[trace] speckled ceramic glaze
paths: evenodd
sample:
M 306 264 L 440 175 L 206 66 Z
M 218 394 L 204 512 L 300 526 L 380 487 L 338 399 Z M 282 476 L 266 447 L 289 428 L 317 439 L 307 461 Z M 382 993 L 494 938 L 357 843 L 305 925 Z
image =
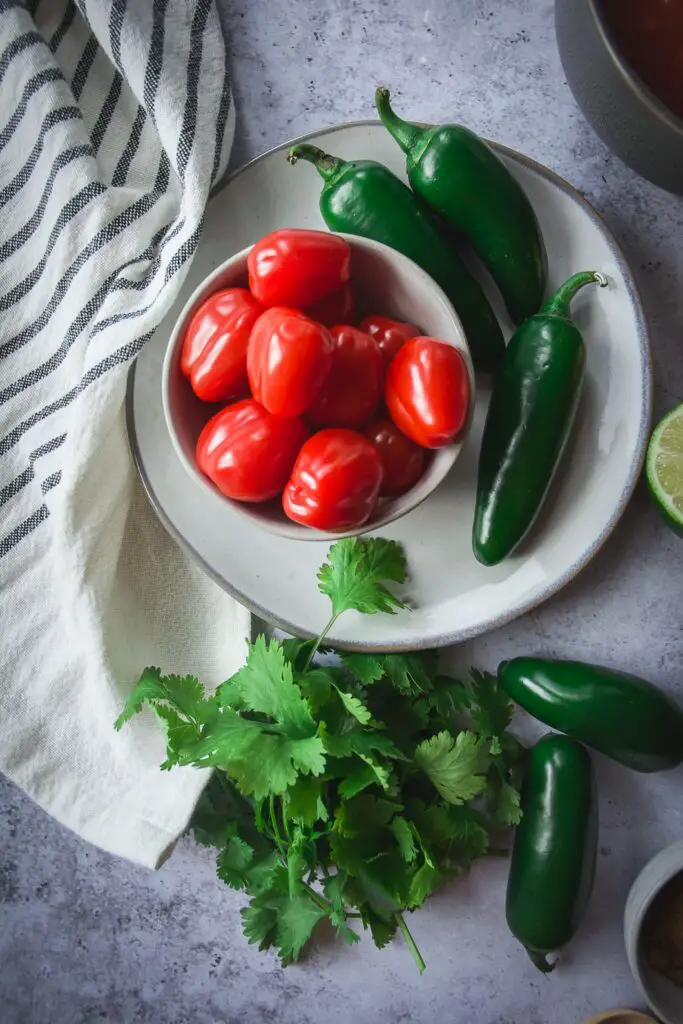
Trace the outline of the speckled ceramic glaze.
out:
M 569 86 L 589 123 L 610 149 L 626 163 L 644 177 L 670 191 L 683 195 L 683 121 L 664 105 L 639 78 L 618 51 L 602 13 L 599 0 L 555 0 L 556 29 L 559 51 Z
M 598 269 L 609 277 L 609 288 L 584 290 L 572 308 L 588 345 L 587 377 L 574 437 L 543 515 L 530 540 L 509 560 L 493 569 L 481 566 L 472 555 L 471 536 L 479 445 L 489 394 L 484 381 L 479 382 L 473 425 L 461 456 L 444 484 L 418 508 L 379 532 L 404 544 L 410 571 L 409 597 L 412 610 L 392 616 L 343 615 L 329 638 L 337 646 L 360 649 L 416 649 L 456 643 L 500 625 L 547 599 L 578 573 L 606 540 L 623 511 L 638 478 L 649 429 L 651 402 L 651 369 L 646 326 L 631 272 L 612 236 L 589 205 L 557 175 L 508 150 L 498 151 L 527 191 L 539 217 L 549 252 L 551 290 L 577 270 Z M 161 404 L 161 371 L 168 340 L 180 310 L 199 283 L 230 256 L 273 229 L 286 226 L 323 227 L 318 207 L 320 182 L 312 167 L 285 165 L 285 146 L 263 155 L 232 177 L 210 206 L 202 242 L 178 304 L 141 355 L 130 377 L 127 414 L 133 451 L 148 495 L 165 525 L 219 583 L 263 617 L 294 633 L 314 634 L 326 620 L 329 606 L 316 587 L 316 571 L 325 554 L 325 544 L 306 544 L 267 533 L 227 507 L 225 501 L 188 476 L 171 444 Z M 403 176 L 404 160 L 397 146 L 375 121 L 333 127 L 305 138 L 341 156 L 378 159 Z M 512 330 L 488 281 L 486 285 L 508 334 Z
M 187 325 L 202 302 L 217 289 L 246 285 L 248 247 L 229 259 L 204 280 L 189 298 L 171 331 L 162 371 L 162 400 L 168 431 L 180 461 L 196 485 L 213 495 L 218 495 L 232 514 L 239 514 L 256 526 L 292 540 L 328 542 L 335 537 L 358 534 L 387 525 L 416 508 L 443 482 L 463 449 L 471 421 L 474 404 L 471 400 L 466 422 L 457 442 L 432 453 L 425 471 L 419 481 L 403 495 L 380 500 L 370 521 L 362 527 L 339 533 L 323 533 L 293 522 L 286 517 L 279 500 L 256 504 L 240 503 L 226 498 L 197 468 L 195 457 L 197 439 L 210 414 L 207 405 L 198 399 L 180 369 L 180 359 Z M 400 321 L 417 323 L 425 335 L 436 337 L 457 349 L 465 361 L 470 382 L 470 395 L 475 393 L 474 371 L 462 325 L 446 295 L 426 273 L 406 257 L 385 245 L 368 239 L 344 236 L 351 247 L 351 277 L 359 310 L 382 312 Z

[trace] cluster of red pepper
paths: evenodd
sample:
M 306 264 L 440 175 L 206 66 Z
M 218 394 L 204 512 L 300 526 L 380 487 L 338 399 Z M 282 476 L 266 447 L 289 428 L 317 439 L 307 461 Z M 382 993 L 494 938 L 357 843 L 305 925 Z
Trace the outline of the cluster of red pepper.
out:
M 286 516 L 312 528 L 333 531 L 361 526 L 372 514 L 380 497 L 402 494 L 415 484 L 426 468 L 427 451 L 453 442 L 465 423 L 469 399 L 469 380 L 464 362 L 457 349 L 431 338 L 421 337 L 418 327 L 379 315 L 368 316 L 354 327 L 355 301 L 350 275 L 351 248 L 342 237 L 317 231 L 286 229 L 268 235 L 254 246 L 248 256 L 249 289 L 235 287 L 214 292 L 194 314 L 184 339 L 180 366 L 197 396 L 208 403 L 229 403 L 208 421 L 197 442 L 197 466 L 227 497 L 244 502 L 266 502 L 280 495 Z

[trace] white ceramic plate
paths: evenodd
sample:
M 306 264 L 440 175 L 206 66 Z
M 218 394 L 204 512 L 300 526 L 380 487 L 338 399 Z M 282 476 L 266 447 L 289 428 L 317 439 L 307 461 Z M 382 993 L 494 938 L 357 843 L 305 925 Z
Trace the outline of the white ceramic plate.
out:
M 572 307 L 588 347 L 587 378 L 574 436 L 542 519 L 524 547 L 501 566 L 485 569 L 472 556 L 471 539 L 478 452 L 488 397 L 487 388 L 480 386 L 469 442 L 449 476 L 421 507 L 377 533 L 403 543 L 409 562 L 411 611 L 392 616 L 344 614 L 328 639 L 338 647 L 379 650 L 428 648 L 459 642 L 503 624 L 550 597 L 579 572 L 602 545 L 622 514 L 640 473 L 651 416 L 651 368 L 646 325 L 636 286 L 622 253 L 602 221 L 580 195 L 553 173 L 514 152 L 500 148 L 499 153 L 524 187 L 539 217 L 548 248 L 551 291 L 577 270 L 597 269 L 609 276 L 610 288 L 583 290 Z M 315 574 L 327 551 L 326 543 L 302 543 L 266 533 L 226 507 L 224 502 L 189 478 L 173 449 L 164 421 L 161 398 L 161 366 L 175 317 L 199 282 L 229 256 L 276 228 L 291 226 L 324 228 L 317 204 L 322 183 L 312 166 L 288 167 L 283 146 L 256 159 L 232 177 L 211 203 L 200 248 L 175 307 L 139 357 L 129 379 L 128 419 L 132 450 L 148 496 L 167 529 L 224 588 L 263 618 L 294 634 L 316 634 L 329 616 L 328 602 L 318 593 Z M 377 122 L 364 122 L 334 127 L 303 137 L 341 157 L 377 159 L 404 177 L 404 159 L 397 145 Z M 505 327 L 511 329 L 491 288 L 485 284 Z

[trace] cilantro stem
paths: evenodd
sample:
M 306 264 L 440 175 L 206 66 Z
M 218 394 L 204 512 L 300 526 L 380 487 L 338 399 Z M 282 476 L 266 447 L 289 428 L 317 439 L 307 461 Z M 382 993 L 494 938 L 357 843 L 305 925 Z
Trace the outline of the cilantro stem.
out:
M 412 935 L 409 930 L 401 913 L 397 912 L 394 916 L 397 922 L 399 928 L 421 974 L 423 973 L 426 968 L 425 962 Z
M 320 634 L 315 641 L 309 653 L 304 666 L 304 672 L 308 670 L 324 639 L 334 625 L 341 613 L 338 612 L 332 615 L 332 616 Z
M 288 820 L 284 810 L 284 806 L 282 806 L 281 811 L 282 816 L 282 820 L 286 837 L 288 843 L 291 844 L 292 838 Z
M 269 812 L 273 836 L 281 856 L 285 864 L 287 863 L 287 857 L 279 830 L 275 809 L 275 799 L 272 793 L 269 798 Z
M 319 894 L 306 882 L 302 881 L 302 886 L 316 904 L 328 914 L 330 914 L 332 907 L 332 903 Z M 344 915 L 346 919 L 361 919 L 362 915 L 358 913 L 344 910 Z
M 305 882 L 301 881 L 304 889 L 315 903 L 328 914 L 331 910 L 332 904 L 319 895 L 312 887 Z

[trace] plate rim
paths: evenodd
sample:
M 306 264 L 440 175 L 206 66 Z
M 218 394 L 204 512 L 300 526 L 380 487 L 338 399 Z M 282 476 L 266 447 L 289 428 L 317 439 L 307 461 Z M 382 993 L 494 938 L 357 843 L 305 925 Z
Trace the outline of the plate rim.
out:
M 615 529 L 633 494 L 643 468 L 653 410 L 653 368 L 649 329 L 639 288 L 629 262 L 606 222 L 582 193 L 553 170 L 512 148 L 490 140 L 486 140 L 493 149 L 526 167 L 551 183 L 581 207 L 602 235 L 624 279 L 631 304 L 635 311 L 638 343 L 643 371 L 641 382 L 641 414 L 637 437 L 636 456 L 632 461 L 626 482 L 612 513 L 601 532 L 577 560 L 542 590 L 510 611 L 502 613 L 490 620 L 484 629 L 475 626 L 423 638 L 375 644 L 355 641 L 330 639 L 329 646 L 339 650 L 382 653 L 439 648 L 458 644 L 493 631 L 519 618 L 551 598 L 577 577 L 604 545 Z M 134 392 L 137 357 L 133 362 L 127 376 L 125 414 L 129 446 L 136 470 L 150 505 L 166 530 L 215 583 L 260 619 L 290 634 L 309 637 L 314 635 L 263 607 L 242 593 L 214 569 L 172 522 L 158 500 L 145 470 L 137 440 L 134 416 Z M 313 130 L 270 148 L 227 175 L 211 194 L 211 201 L 236 179 L 261 161 L 296 144 L 349 129 L 383 126 L 379 119 L 358 119 Z

